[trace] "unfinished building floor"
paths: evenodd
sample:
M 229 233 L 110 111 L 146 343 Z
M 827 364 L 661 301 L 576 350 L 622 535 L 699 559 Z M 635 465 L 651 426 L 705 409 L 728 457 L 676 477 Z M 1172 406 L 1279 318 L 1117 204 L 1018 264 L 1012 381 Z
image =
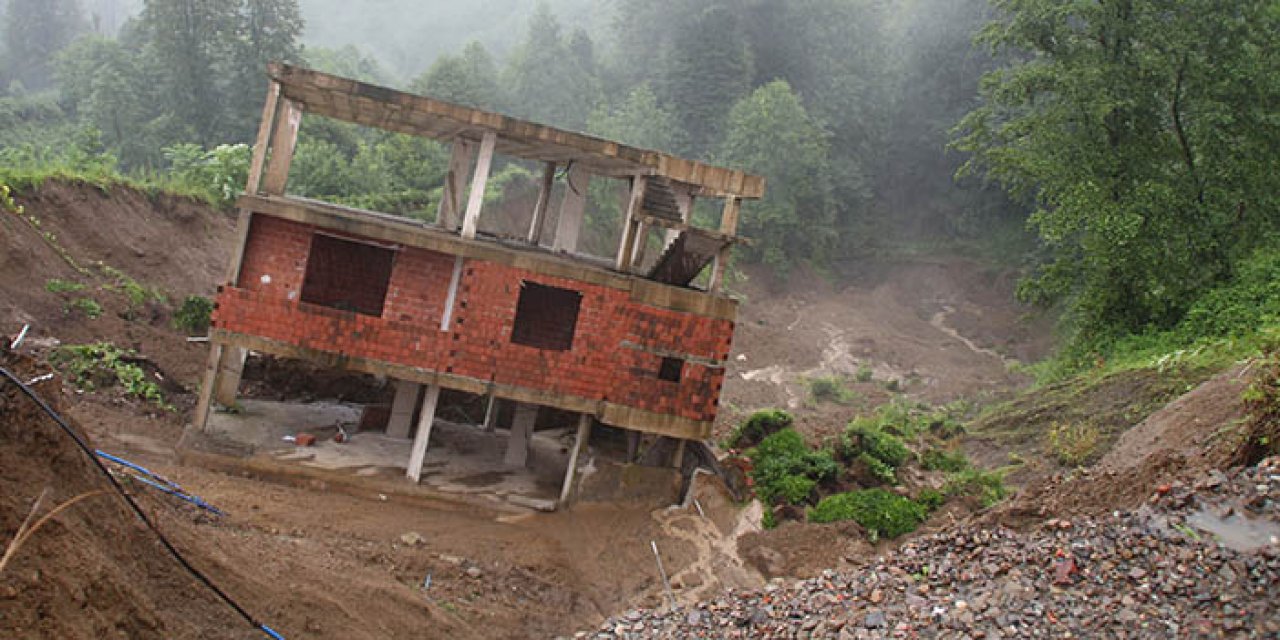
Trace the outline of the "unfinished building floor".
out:
M 298 403 L 244 399 L 235 413 L 215 412 L 211 417 L 197 447 L 222 455 L 270 462 L 282 466 L 322 470 L 339 482 L 343 478 L 386 480 L 401 488 L 407 484 L 404 478 L 413 440 L 391 437 L 380 431 L 355 432 L 362 406 L 333 402 Z M 490 499 L 542 510 L 554 510 L 569 456 L 574 428 L 538 430 L 532 437 L 528 465 L 520 467 L 503 463 L 510 436 L 506 429 L 487 431 L 480 425 L 435 420 L 419 486 L 422 491 Z M 302 433 L 315 436 L 314 445 L 300 445 L 295 441 Z M 347 433 L 343 442 L 334 441 L 340 426 Z M 592 453 L 584 450 L 584 456 L 589 462 Z

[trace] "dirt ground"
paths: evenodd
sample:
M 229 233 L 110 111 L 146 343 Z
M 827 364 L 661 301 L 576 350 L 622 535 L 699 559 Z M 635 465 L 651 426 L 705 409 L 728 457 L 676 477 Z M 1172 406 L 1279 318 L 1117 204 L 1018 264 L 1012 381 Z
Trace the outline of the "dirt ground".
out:
M 206 350 L 170 328 L 170 305 L 131 306 L 116 275 L 95 265 L 100 261 L 177 301 L 189 294 L 210 295 L 224 269 L 233 217 L 182 200 L 54 183 L 18 197 L 35 223 L 14 215 L 0 216 L 0 335 L 33 324 L 24 350 L 40 358 L 57 344 L 106 340 L 138 350 L 167 382 L 173 413 L 110 393 L 78 393 L 47 382 L 41 393 L 66 394 L 62 406 L 98 446 L 156 469 L 227 512 L 221 519 L 202 514 L 139 487 L 134 488 L 179 549 L 265 622 L 293 637 L 372 638 L 421 636 L 488 637 L 548 637 L 585 628 L 630 607 L 660 605 L 664 597 L 651 544 L 657 546 L 677 599 L 700 597 L 720 588 L 758 585 L 765 575 L 810 575 L 847 557 L 874 551 L 842 528 L 789 524 L 769 533 L 752 532 L 751 519 L 727 501 L 704 495 L 705 516 L 692 506 L 658 511 L 641 505 L 590 506 L 552 515 L 480 509 L 469 503 L 412 501 L 327 487 L 324 483 L 281 484 L 179 464 L 173 451 L 191 404 Z M 1049 346 L 1047 324 L 1011 302 L 1012 274 L 963 258 L 949 257 L 842 266 L 831 279 L 801 273 L 783 288 L 757 273 L 735 286 L 745 297 L 722 402 L 721 434 L 756 407 L 788 406 L 812 439 L 839 432 L 850 418 L 898 394 L 933 403 L 1003 394 L 1026 381 L 1008 369 L 1012 361 L 1039 358 Z M 211 637 L 259 637 L 179 572 L 123 509 L 100 506 L 43 533 L 0 578 L 0 637 Z M 73 464 L 75 453 L 8 437 L 0 450 L 24 464 L 0 468 L 5 487 L 0 539 L 8 541 L 49 478 L 48 463 Z M 844 376 L 856 396 L 849 404 L 814 403 L 804 380 L 819 375 Z M 92 297 L 104 307 L 102 317 L 90 320 L 69 304 L 78 297 Z M 86 285 L 79 293 L 50 293 L 44 285 L 55 278 Z M 100 485 L 88 468 L 77 467 L 77 489 Z M 872 371 L 871 381 L 853 381 L 863 367 Z M 103 597 L 93 585 L 116 585 Z M 81 576 L 75 567 L 101 567 Z

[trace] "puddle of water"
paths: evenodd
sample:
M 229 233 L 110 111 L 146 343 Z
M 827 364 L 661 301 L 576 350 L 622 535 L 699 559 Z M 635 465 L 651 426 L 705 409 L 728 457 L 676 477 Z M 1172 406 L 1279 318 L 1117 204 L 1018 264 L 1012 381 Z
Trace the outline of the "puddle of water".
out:
M 1269 520 L 1253 519 L 1237 514 L 1223 517 L 1207 509 L 1202 509 L 1186 518 L 1188 525 L 1204 532 L 1214 535 L 1223 546 L 1241 552 L 1250 552 L 1272 544 L 1280 544 L 1280 524 Z

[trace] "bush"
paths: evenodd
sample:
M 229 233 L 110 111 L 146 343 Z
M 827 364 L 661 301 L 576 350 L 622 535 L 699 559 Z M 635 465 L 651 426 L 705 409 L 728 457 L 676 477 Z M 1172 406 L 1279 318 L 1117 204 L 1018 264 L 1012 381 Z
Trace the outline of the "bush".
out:
M 945 496 L 940 492 L 935 489 L 921 489 L 916 498 L 916 502 L 922 506 L 928 511 L 931 512 L 942 506 L 945 502 Z
M 869 366 L 863 365 L 858 368 L 855 376 L 855 380 L 860 383 L 864 383 L 872 381 L 873 377 L 873 371 Z
M 857 454 L 857 461 L 866 467 L 872 476 L 879 481 L 886 484 L 896 484 L 897 480 L 895 468 L 887 464 L 865 452 Z
M 175 313 L 173 319 L 173 328 L 191 333 L 205 333 L 210 325 L 213 306 L 213 301 L 200 296 L 192 295 L 185 298 L 181 306 Z
M 832 402 L 840 404 L 847 404 L 853 401 L 855 394 L 845 386 L 844 382 L 841 378 L 834 376 L 825 376 L 808 379 L 807 382 L 811 397 L 818 402 Z
M 849 456 L 855 458 L 857 454 L 865 453 L 891 467 L 896 468 L 902 465 L 911 457 L 911 453 L 902 440 L 891 434 L 882 431 L 878 423 L 873 419 L 860 418 L 850 423 L 845 435 L 849 452 L 855 455 Z
M 921 456 L 921 465 L 924 469 L 941 471 L 952 473 L 963 471 L 969 468 L 970 464 L 966 456 L 961 452 L 952 452 L 937 448 L 930 448 Z
M 770 435 L 791 427 L 794 422 L 793 417 L 787 412 L 776 409 L 769 409 L 756 412 L 740 425 L 730 437 L 728 443 L 729 447 L 739 449 L 750 448 L 760 443 Z
M 834 478 L 839 470 L 829 450 L 810 451 L 800 434 L 791 429 L 784 429 L 766 438 L 748 454 L 754 467 L 751 474 L 757 496 L 767 505 L 780 501 L 796 505 L 807 502 L 817 484 Z
M 809 511 L 808 517 L 811 522 L 826 523 L 853 519 L 874 538 L 893 538 L 915 530 L 927 515 L 926 508 L 919 503 L 879 488 L 874 488 L 834 495 L 825 498 Z

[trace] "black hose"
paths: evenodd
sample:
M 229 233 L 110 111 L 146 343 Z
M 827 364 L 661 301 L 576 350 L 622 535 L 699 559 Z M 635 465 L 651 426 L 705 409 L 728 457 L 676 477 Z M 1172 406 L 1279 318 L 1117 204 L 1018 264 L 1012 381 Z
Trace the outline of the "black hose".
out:
M 16 385 L 26 395 L 32 400 L 68 435 L 93 463 L 137 516 L 157 537 L 164 547 L 183 568 L 195 578 L 206 586 L 254 628 L 262 631 L 273 637 L 281 637 L 277 633 L 255 619 L 240 605 L 199 570 L 190 564 L 148 517 L 142 509 L 109 472 L 99 459 L 94 450 L 73 428 L 36 393 L 6 368 L 0 367 L 0 374 Z

